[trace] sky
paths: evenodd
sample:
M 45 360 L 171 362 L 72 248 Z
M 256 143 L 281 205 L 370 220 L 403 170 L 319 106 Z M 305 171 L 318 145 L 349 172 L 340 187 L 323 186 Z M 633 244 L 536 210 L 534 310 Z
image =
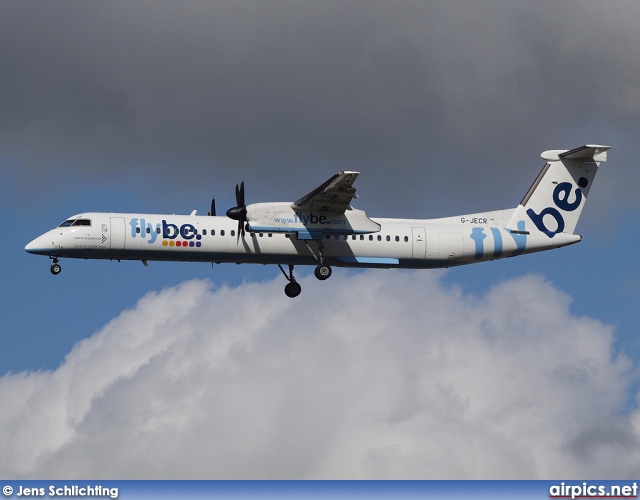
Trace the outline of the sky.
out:
M 640 131 L 639 5 L 632 1 L 374 1 L 195 1 L 25 2 L 10 0 L 0 4 L 0 212 L 4 234 L 0 336 L 0 478 L 203 479 L 491 479 L 636 478 L 640 469 L 640 345 L 638 341 L 640 278 L 634 249 L 640 245 L 636 139 Z M 443 271 L 335 270 L 330 280 L 317 282 L 309 269 L 296 268 L 304 292 L 294 301 L 283 296 L 285 280 L 275 266 L 91 261 L 62 259 L 62 274 L 51 276 L 48 259 L 24 253 L 26 243 L 74 214 L 90 211 L 154 213 L 205 213 L 215 195 L 219 213 L 234 205 L 234 183 L 245 179 L 247 202 L 296 200 L 340 170 L 360 171 L 354 205 L 372 217 L 433 218 L 516 206 L 544 164 L 539 155 L 547 149 L 570 149 L 585 144 L 611 145 L 608 162 L 602 165 L 577 228 L 584 241 L 564 249 Z

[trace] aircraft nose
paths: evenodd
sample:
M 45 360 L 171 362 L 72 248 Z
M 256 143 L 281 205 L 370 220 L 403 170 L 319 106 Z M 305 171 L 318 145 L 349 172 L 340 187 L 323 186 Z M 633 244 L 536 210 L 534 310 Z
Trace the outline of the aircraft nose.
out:
M 51 251 L 47 247 L 46 243 L 41 235 L 35 239 L 28 243 L 25 247 L 25 251 L 32 254 L 47 254 Z

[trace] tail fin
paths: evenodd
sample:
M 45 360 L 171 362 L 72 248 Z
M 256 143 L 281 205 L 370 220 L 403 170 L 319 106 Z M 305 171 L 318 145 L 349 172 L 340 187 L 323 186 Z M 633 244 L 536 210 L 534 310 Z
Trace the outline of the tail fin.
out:
M 588 145 L 571 150 L 557 150 L 545 151 L 541 156 L 547 162 L 519 205 L 515 210 L 507 227 L 516 233 L 534 231 L 540 231 L 551 238 L 560 233 L 573 233 L 581 213 L 600 162 L 606 162 L 608 146 Z

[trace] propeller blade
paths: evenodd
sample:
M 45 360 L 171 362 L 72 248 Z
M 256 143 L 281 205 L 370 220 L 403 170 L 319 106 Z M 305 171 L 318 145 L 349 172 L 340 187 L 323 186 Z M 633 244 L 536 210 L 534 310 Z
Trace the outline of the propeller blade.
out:
M 238 241 L 239 241 L 240 235 L 245 236 L 245 230 L 244 228 L 247 221 L 247 209 L 245 205 L 244 188 L 244 180 L 240 184 L 236 184 L 235 193 L 237 206 L 229 209 L 226 213 L 227 217 L 238 221 L 237 234 Z
M 242 181 L 239 188 L 237 183 L 236 186 L 236 196 L 237 206 L 239 207 L 243 207 L 245 206 L 244 185 L 244 181 Z
M 213 197 L 211 203 L 211 209 L 209 213 L 210 216 L 216 216 L 216 212 L 215 197 Z

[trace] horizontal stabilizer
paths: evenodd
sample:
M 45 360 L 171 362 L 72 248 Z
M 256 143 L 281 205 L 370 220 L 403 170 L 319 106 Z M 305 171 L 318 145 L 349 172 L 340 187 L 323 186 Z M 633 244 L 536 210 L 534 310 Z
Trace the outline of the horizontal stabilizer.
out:
M 607 154 L 606 152 L 611 146 L 595 145 L 586 145 L 570 150 L 552 150 L 543 152 L 541 156 L 545 161 L 557 161 L 562 159 L 575 160 L 590 161 L 603 162 L 607 160 Z

